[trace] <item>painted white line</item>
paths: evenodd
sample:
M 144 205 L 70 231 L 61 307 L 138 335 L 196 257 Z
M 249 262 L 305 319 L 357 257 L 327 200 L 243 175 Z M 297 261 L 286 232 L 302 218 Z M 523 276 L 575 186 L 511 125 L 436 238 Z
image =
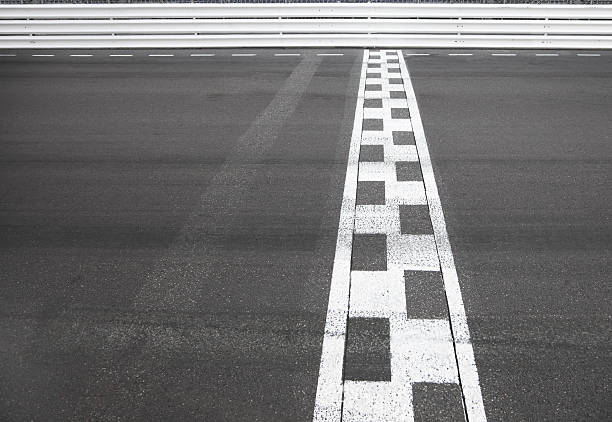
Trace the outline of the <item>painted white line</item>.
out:
M 518 54 L 512 53 L 491 53 L 491 56 L 504 57 L 513 57 L 517 55 Z
M 599 57 L 602 55 L 598 53 L 577 53 L 576 55 L 579 57 Z
M 345 54 L 343 53 L 317 53 L 317 56 L 342 56 Z
M 428 56 L 431 54 L 429 53 L 405 53 L 405 56 Z
M 280 56 L 278 57 L 287 56 L 300 56 L 300 53 L 275 53 L 274 56 Z
M 341 421 L 342 415 L 343 385 L 343 370 L 349 301 L 352 248 L 360 145 L 362 132 L 364 95 L 368 56 L 368 50 L 364 51 L 353 130 L 349 150 L 348 161 L 340 216 L 328 307 L 323 342 L 313 421 L 322 422 Z
M 252 53 L 235 53 L 230 56 L 237 57 L 250 57 L 255 56 L 258 54 Z
M 148 54 L 149 57 L 172 57 L 175 55 L 173 54 Z
M 195 54 L 190 54 L 190 56 L 195 57 L 212 57 L 216 55 L 213 53 L 193 53 Z
M 30 56 L 35 57 L 53 57 L 56 55 L 52 54 L 33 54 Z
M 0 57 L 14 57 L 17 55 L 15 54 L 0 54 Z
M 412 120 L 412 124 L 422 172 L 437 250 L 444 282 L 454 345 L 458 368 L 459 378 L 463 394 L 467 420 L 471 422 L 486 421 L 486 417 L 473 350 L 457 273 L 439 195 L 416 97 L 405 62 L 402 58 L 400 62 L 408 104 Z
M 73 57 L 91 57 L 94 55 L 90 54 L 71 54 L 68 56 Z
M 133 54 L 109 54 L 109 57 L 133 57 Z
M 536 53 L 535 56 L 542 57 L 555 57 L 560 55 L 556 53 L 555 53 Z
M 448 56 L 473 56 L 473 53 L 448 53 Z

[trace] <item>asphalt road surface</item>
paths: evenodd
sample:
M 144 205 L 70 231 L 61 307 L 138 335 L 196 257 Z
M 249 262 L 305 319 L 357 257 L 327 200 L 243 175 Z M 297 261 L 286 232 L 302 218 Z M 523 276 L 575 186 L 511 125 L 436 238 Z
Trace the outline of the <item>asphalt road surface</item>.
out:
M 0 57 L 0 420 L 38 420 L 312 420 L 341 207 L 364 50 L 4 51 Z M 404 51 L 426 135 L 461 287 L 487 420 L 608 420 L 612 419 L 612 285 L 610 275 L 612 236 L 612 52 Z

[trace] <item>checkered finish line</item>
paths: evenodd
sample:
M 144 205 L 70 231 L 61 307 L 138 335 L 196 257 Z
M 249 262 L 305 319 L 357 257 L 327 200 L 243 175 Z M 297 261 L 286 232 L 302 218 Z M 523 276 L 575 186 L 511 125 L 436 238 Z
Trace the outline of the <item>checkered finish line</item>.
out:
M 457 420 L 482 421 L 486 420 L 472 348 L 456 272 L 415 94 L 400 50 L 365 50 L 344 192 L 314 414 L 314 421 L 368 421 Z

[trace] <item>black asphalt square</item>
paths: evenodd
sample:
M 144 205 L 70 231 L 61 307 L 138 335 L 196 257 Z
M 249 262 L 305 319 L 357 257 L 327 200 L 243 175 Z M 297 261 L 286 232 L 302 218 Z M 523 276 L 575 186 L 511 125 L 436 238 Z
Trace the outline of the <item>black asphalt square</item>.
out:
M 382 85 L 380 84 L 366 84 L 365 89 L 367 91 L 382 91 Z
M 394 145 L 415 145 L 414 133 L 410 131 L 393 131 L 392 133 L 393 141 Z
M 386 234 L 354 234 L 353 239 L 353 249 L 352 254 L 351 269 L 355 271 L 387 271 L 387 257 Z
M 401 234 L 433 234 L 433 230 L 431 224 L 429 210 L 427 205 L 400 205 L 399 208 Z
M 427 383 L 420 382 L 412 384 L 413 392 L 414 422 L 454 422 L 465 421 L 465 416 L 463 408 L 461 388 L 458 384 L 444 383 Z
M 363 119 L 362 131 L 363 130 L 378 131 L 382 131 L 383 129 L 383 119 L 378 119 L 372 118 L 370 119 Z
M 423 181 L 420 163 L 415 161 L 404 161 L 402 162 L 396 162 L 396 176 L 398 181 Z
M 344 379 L 358 381 L 391 381 L 390 351 L 390 323 L 388 318 L 349 318 L 348 322 L 345 354 Z
M 384 161 L 384 145 L 361 145 L 360 152 L 359 161 L 366 162 L 380 162 Z
M 359 181 L 357 187 L 357 194 L 356 205 L 385 205 L 385 183 L 382 181 Z
M 364 99 L 364 108 L 382 108 L 382 99 Z
M 448 318 L 448 310 L 442 273 L 438 271 L 404 271 L 405 289 L 407 312 L 407 317 L 413 319 L 443 319 Z
M 409 108 L 392 108 L 391 111 L 391 117 L 394 119 L 406 119 L 410 118 Z

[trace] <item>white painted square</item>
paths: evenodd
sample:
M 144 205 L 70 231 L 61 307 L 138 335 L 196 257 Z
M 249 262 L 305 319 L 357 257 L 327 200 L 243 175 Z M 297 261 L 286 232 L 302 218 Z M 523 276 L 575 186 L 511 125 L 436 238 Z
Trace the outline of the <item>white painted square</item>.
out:
M 361 181 L 394 181 L 396 177 L 395 163 L 381 162 L 359 162 L 359 169 L 358 180 Z
M 385 184 L 385 200 L 387 205 L 427 205 L 427 200 L 423 182 L 417 181 L 402 181 L 400 182 L 396 181 Z
M 456 362 L 449 322 L 445 320 L 422 320 L 397 318 L 390 318 L 391 354 L 391 365 L 392 383 L 407 383 L 424 382 L 445 383 L 458 383 Z
M 433 235 L 389 234 L 387 237 L 387 266 L 388 270 L 406 270 L 437 271 L 440 269 L 435 241 Z
M 388 318 L 394 315 L 400 318 L 406 318 L 405 284 L 403 272 L 399 271 L 351 271 L 350 307 L 350 317 Z
M 400 234 L 399 206 L 375 205 L 357 205 L 355 212 L 355 232 L 360 234 L 393 233 Z
M 407 161 L 418 161 L 418 155 L 417 150 L 415 145 L 394 145 L 391 136 L 391 143 L 385 146 L 384 153 L 384 160 L 388 162 Z
M 392 422 L 409 421 L 413 420 L 412 397 L 412 390 L 410 385 L 393 385 L 388 382 L 354 381 L 346 381 L 344 385 L 344 399 L 342 419 L 343 422 Z

